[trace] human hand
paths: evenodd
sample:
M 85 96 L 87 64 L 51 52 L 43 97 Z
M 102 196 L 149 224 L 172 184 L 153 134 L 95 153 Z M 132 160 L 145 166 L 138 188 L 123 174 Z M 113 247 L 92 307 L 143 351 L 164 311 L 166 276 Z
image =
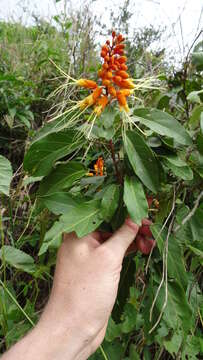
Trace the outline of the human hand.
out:
M 138 233 L 139 227 L 129 219 L 120 229 L 104 242 L 106 235 L 99 232 L 94 232 L 82 238 L 78 239 L 74 233 L 64 235 L 64 240 L 58 253 L 53 286 L 50 298 L 38 326 L 50 329 L 54 327 L 58 327 L 60 349 L 64 349 L 62 358 L 66 358 L 70 359 L 70 338 L 74 347 L 72 354 L 74 359 L 86 359 L 95 351 L 102 341 L 105 334 L 108 321 L 116 298 L 123 258 L 127 249 Z
M 78 239 L 74 233 L 64 235 L 64 239 L 57 256 L 57 262 L 53 286 L 49 301 L 35 329 L 22 340 L 7 353 L 4 358 L 6 360 L 12 359 L 14 355 L 16 360 L 24 360 L 24 354 L 27 353 L 26 360 L 32 360 L 36 358 L 42 360 L 62 360 L 66 358 L 70 360 L 82 360 L 86 359 L 95 351 L 102 341 L 105 334 L 108 321 L 116 298 L 123 258 L 129 246 L 136 236 L 139 241 L 135 244 L 136 248 L 144 252 L 144 246 L 138 245 L 151 239 L 147 237 L 145 225 L 149 231 L 149 220 L 144 220 L 140 228 L 128 218 L 122 227 L 112 235 L 99 232 L 94 232 L 82 238 Z
M 135 252 L 139 250 L 142 254 L 147 255 L 149 254 L 154 247 L 156 243 L 153 237 L 153 235 L 151 231 L 150 226 L 153 223 L 148 219 L 144 219 L 142 222 L 142 226 L 140 227 L 134 242 L 130 245 L 127 251 L 128 254 L 131 253 Z

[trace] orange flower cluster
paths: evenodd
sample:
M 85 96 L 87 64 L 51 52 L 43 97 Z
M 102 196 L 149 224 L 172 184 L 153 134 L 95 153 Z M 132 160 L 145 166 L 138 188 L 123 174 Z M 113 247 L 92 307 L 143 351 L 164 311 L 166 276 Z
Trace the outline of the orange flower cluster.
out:
M 128 68 L 126 64 L 127 58 L 124 54 L 125 45 L 123 44 L 124 40 L 125 40 L 121 34 L 116 35 L 115 30 L 112 33 L 112 42 L 107 40 L 101 51 L 101 56 L 104 60 L 102 67 L 102 69 L 97 73 L 102 80 L 102 85 L 106 87 L 106 93 L 110 95 L 112 99 L 113 98 L 117 98 L 120 108 L 129 111 L 127 103 L 127 97 L 132 93 L 132 89 L 134 89 L 134 85 L 127 72 Z
M 104 174 L 104 161 L 102 157 L 99 157 L 94 165 L 94 171 L 96 176 L 103 176 Z M 87 174 L 89 175 L 87 176 L 93 176 L 95 175 L 91 172 Z
M 96 82 L 92 80 L 84 79 L 80 79 L 76 81 L 77 85 L 81 86 L 88 89 L 92 90 L 92 93 L 83 100 L 81 101 L 80 106 L 83 109 L 90 106 L 95 105 L 94 111 L 98 117 L 109 102 L 116 98 L 120 106 L 120 110 L 124 109 L 125 111 L 129 111 L 127 103 L 127 97 L 132 93 L 135 86 L 134 85 L 127 72 L 128 68 L 126 64 L 127 59 L 124 53 L 124 48 L 125 48 L 123 35 L 119 34 L 117 36 L 114 30 L 112 33 L 112 41 L 107 40 L 105 45 L 102 46 L 101 55 L 104 61 L 101 69 L 99 70 L 98 75 L 102 82 L 102 86 L 98 86 Z

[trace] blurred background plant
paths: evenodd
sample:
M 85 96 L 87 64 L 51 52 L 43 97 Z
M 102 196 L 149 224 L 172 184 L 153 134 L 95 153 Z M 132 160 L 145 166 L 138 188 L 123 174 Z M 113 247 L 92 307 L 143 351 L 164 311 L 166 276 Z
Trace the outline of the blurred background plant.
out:
M 50 109 L 56 104 L 56 99 L 48 97 L 61 83 L 60 74 L 50 61 L 50 59 L 75 78 L 84 77 L 94 78 L 99 66 L 99 44 L 113 28 L 126 35 L 126 43 L 129 71 L 133 78 L 140 78 L 144 75 L 156 75 L 161 73 L 166 91 L 157 90 L 141 92 L 142 106 L 155 108 L 170 113 L 184 125 L 193 138 L 195 146 L 189 146 L 186 153 L 187 169 L 182 170 L 177 163 L 167 160 L 165 164 L 176 178 L 182 181 L 183 192 L 176 200 L 177 211 L 176 218 L 178 231 L 176 240 L 181 247 L 171 249 L 170 265 L 177 270 L 173 275 L 179 274 L 185 285 L 187 301 L 192 309 L 192 322 L 189 330 L 184 320 L 188 309 L 185 303 L 180 300 L 184 298 L 180 288 L 170 284 L 168 304 L 161 320 L 154 332 L 150 334 L 149 313 L 161 274 L 156 271 L 162 258 L 156 254 L 150 273 L 146 274 L 147 258 L 138 254 L 125 259 L 119 294 L 119 301 L 110 320 L 103 348 L 104 354 L 99 350 L 91 359 L 131 359 L 200 359 L 203 353 L 203 345 L 201 330 L 203 323 L 202 279 L 203 249 L 201 243 L 203 236 L 202 218 L 203 210 L 201 202 L 203 167 L 203 97 L 202 82 L 203 60 L 203 44 L 201 26 L 201 12 L 198 18 L 194 35 L 187 47 L 184 43 L 185 52 L 180 54 L 177 62 L 177 53 L 168 55 L 167 48 L 162 40 L 167 30 L 165 26 L 159 27 L 150 24 L 139 28 L 134 26 L 137 10 L 132 8 L 131 0 L 125 0 L 117 8 L 109 9 L 111 22 L 105 22 L 101 16 L 92 12 L 93 0 L 76 9 L 69 1 L 55 1 L 63 3 L 59 12 L 51 17 L 49 21 L 33 12 L 28 24 L 18 21 L 0 21 L 0 197 L 0 237 L 2 246 L 0 252 L 1 265 L 0 296 L 0 353 L 4 351 L 27 332 L 37 320 L 47 300 L 52 283 L 57 243 L 44 254 L 38 254 L 47 230 L 52 224 L 55 217 L 49 213 L 47 209 L 40 209 L 36 204 L 36 191 L 41 177 L 35 179 L 24 172 L 22 165 L 25 151 L 41 126 L 47 123 L 50 116 Z M 161 221 L 167 217 L 173 199 L 169 188 L 169 198 L 159 199 L 163 210 L 158 215 Z M 155 308 L 156 317 L 161 313 L 165 292 L 161 290 Z M 152 148 L 159 147 L 160 138 L 150 132 L 148 142 Z M 167 150 L 173 151 L 173 145 L 168 139 L 165 145 Z M 195 176 L 190 180 L 190 167 Z M 181 13 L 178 22 L 181 29 Z M 184 265 L 179 265 L 180 257 Z M 25 15 L 29 8 L 24 8 Z

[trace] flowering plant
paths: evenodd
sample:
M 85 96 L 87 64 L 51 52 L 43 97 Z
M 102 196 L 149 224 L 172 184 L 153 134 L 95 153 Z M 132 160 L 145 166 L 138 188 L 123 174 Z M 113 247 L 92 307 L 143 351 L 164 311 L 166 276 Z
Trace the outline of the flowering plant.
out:
M 143 219 L 150 217 L 153 221 L 163 210 L 159 206 L 164 186 L 168 181 L 164 175 L 164 168 L 175 173 L 174 166 L 188 166 L 174 151 L 170 154 L 160 154 L 160 149 L 168 148 L 167 139 L 169 138 L 183 146 L 191 144 L 191 139 L 187 131 L 172 116 L 165 112 L 141 106 L 143 92 L 151 92 L 161 86 L 157 77 L 147 77 L 143 79 L 134 79 L 129 76 L 123 36 L 112 31 L 112 41 L 107 40 L 101 49 L 102 65 L 98 72 L 99 81 L 83 78 L 75 79 L 54 63 L 61 76 L 66 80 L 50 95 L 57 99 L 63 95 L 63 100 L 54 106 L 53 114 L 48 122 L 33 141 L 24 159 L 24 168 L 34 177 L 42 177 L 37 196 L 39 209 L 48 208 L 56 217 L 56 221 L 46 234 L 40 250 L 40 254 L 44 253 L 50 246 L 54 246 L 59 243 L 63 232 L 75 231 L 79 237 L 97 229 L 104 231 L 113 231 L 121 225 L 125 218 L 129 215 L 133 221 L 140 225 Z M 152 234 L 148 223 L 142 230 L 145 243 L 140 245 L 139 240 L 134 247 L 147 254 L 153 247 Z M 85 97 L 81 88 L 89 92 Z M 152 143 L 154 139 L 159 142 L 156 146 Z M 193 177 L 190 172 L 186 178 Z

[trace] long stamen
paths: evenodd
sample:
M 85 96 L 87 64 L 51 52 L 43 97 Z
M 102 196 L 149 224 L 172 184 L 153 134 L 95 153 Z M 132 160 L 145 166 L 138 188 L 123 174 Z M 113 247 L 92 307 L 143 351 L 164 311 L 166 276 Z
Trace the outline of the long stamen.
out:
M 76 80 L 66 73 L 65 72 L 65 71 L 60 68 L 50 57 L 49 59 L 51 62 L 60 72 L 62 74 L 68 79 L 71 79 L 74 83 Z

